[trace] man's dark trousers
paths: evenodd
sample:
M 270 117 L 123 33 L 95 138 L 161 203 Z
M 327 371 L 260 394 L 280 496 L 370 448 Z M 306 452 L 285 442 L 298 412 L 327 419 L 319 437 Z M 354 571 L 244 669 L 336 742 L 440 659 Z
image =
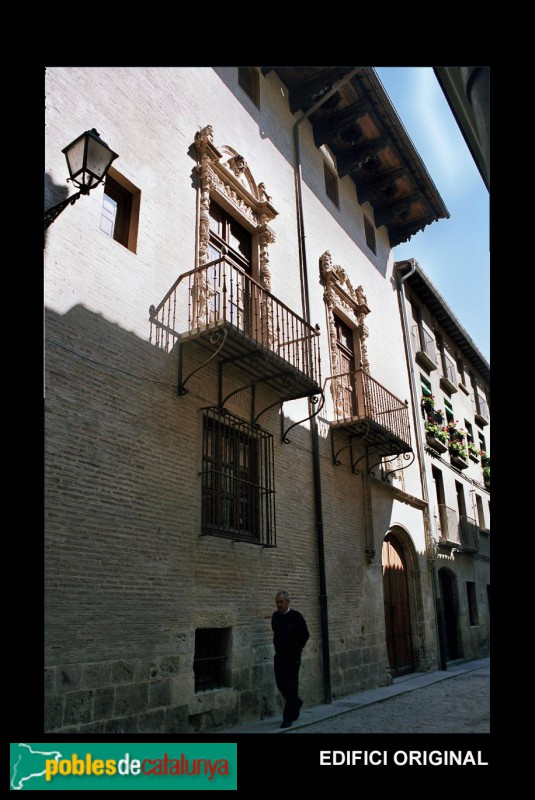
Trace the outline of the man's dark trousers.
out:
M 298 718 L 302 702 L 298 695 L 298 680 L 301 661 L 301 656 L 282 656 L 275 654 L 274 659 L 274 668 L 276 684 L 285 701 L 285 705 L 283 713 L 283 721 L 291 723 Z

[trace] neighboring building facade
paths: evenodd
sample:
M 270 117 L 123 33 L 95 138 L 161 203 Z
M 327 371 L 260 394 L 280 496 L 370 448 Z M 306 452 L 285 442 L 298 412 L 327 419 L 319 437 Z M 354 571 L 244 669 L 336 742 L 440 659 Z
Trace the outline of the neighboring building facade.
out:
M 490 417 L 489 408 L 490 366 L 416 261 L 411 260 L 396 263 L 413 388 L 413 407 L 419 411 L 418 450 L 425 475 L 423 491 L 428 493 L 434 539 L 437 545 L 437 576 L 440 589 L 439 617 L 443 662 L 459 659 L 471 659 L 488 655 L 490 628 Z
M 416 446 L 422 421 L 414 409 L 391 247 L 449 214 L 372 68 L 70 68 L 47 69 L 47 207 L 62 199 L 65 171 L 61 149 L 83 131 L 94 127 L 119 155 L 104 184 L 66 210 L 47 230 L 45 242 L 46 343 L 46 730 L 64 732 L 195 732 L 274 714 L 280 704 L 274 685 L 270 622 L 276 591 L 288 588 L 311 631 L 300 674 L 307 705 L 391 682 L 393 675 L 440 667 L 441 588 L 433 525 Z M 479 561 L 463 552 L 447 565 L 461 582 Z M 476 638 L 462 645 L 466 657 L 485 648 Z

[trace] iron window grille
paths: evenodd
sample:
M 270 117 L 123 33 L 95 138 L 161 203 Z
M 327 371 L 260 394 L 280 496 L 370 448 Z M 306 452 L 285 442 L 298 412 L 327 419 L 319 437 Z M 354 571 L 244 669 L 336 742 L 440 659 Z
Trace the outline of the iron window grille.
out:
M 195 648 L 193 668 L 195 679 L 195 693 L 224 687 L 228 685 L 228 675 L 227 664 L 231 628 L 207 628 L 195 630 Z
M 258 427 L 220 408 L 209 408 L 204 410 L 203 421 L 202 488 L 201 534 L 219 536 L 237 541 L 244 541 L 267 547 L 276 547 L 275 524 L 275 505 L 273 439 L 272 435 Z

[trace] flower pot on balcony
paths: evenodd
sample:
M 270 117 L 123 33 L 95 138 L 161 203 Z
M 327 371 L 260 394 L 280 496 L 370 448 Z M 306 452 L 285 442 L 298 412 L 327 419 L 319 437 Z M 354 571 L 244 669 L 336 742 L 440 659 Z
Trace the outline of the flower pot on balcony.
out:
M 433 414 L 435 407 L 435 399 L 432 394 L 429 398 L 426 396 L 422 397 L 420 401 L 424 410 L 429 414 Z
M 489 490 L 490 490 L 490 479 L 485 479 L 484 482 L 485 488 Z
M 439 453 L 443 453 L 447 451 L 447 445 L 442 442 L 442 441 L 431 434 L 427 432 L 426 437 L 427 444 Z
M 449 451 L 451 464 L 455 466 L 459 469 L 464 469 L 468 468 L 468 450 L 461 440 L 455 440 L 449 442 Z

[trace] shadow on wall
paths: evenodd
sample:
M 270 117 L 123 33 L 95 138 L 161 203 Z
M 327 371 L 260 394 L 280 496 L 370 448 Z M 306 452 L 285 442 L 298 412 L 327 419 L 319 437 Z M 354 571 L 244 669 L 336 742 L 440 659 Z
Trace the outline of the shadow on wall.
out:
M 78 304 L 63 315 L 45 309 L 46 382 L 45 435 L 47 530 L 47 655 L 50 663 L 55 663 L 55 648 L 64 661 L 96 660 L 110 656 L 123 657 L 136 652 L 165 652 L 168 644 L 155 620 L 161 619 L 170 585 L 177 586 L 177 608 L 183 591 L 194 591 L 194 578 L 189 579 L 181 568 L 179 540 L 186 520 L 195 513 L 195 494 L 180 492 L 185 452 L 192 450 L 197 427 L 184 428 L 177 413 L 176 360 L 154 346 Z M 85 624 L 65 627 L 65 618 L 84 618 Z M 62 528 L 69 529 L 69 548 L 65 549 Z M 65 585 L 74 587 L 66 596 Z
M 58 185 L 54 182 L 49 174 L 45 171 L 44 180 L 44 211 L 45 211 L 66 199 L 71 192 L 70 187 L 66 183 Z M 48 231 L 46 228 L 44 232 L 45 237 L 44 242 L 46 248 L 47 233 Z
M 246 544 L 238 559 L 233 541 L 205 538 L 200 546 L 201 485 L 199 475 L 201 419 L 199 398 L 192 394 L 177 398 L 177 352 L 166 353 L 142 338 L 78 304 L 62 315 L 46 308 L 45 502 L 46 506 L 46 604 L 45 665 L 60 678 L 65 664 L 79 684 L 50 689 L 46 722 L 48 730 L 83 724 L 98 726 L 102 732 L 135 731 L 151 726 L 150 731 L 189 731 L 187 700 L 193 693 L 194 611 L 235 605 L 234 594 L 221 595 L 222 578 L 232 587 L 240 586 L 244 597 L 259 597 L 259 559 L 263 551 Z M 252 620 L 256 647 L 272 646 L 264 610 Z M 251 676 L 263 671 L 262 663 L 256 673 L 243 671 L 243 692 L 258 691 Z M 80 690 L 81 671 L 93 681 Z M 114 671 L 128 669 L 127 677 L 114 677 Z M 268 690 L 274 685 L 269 673 Z
M 238 69 L 234 67 L 213 67 L 216 74 L 255 121 L 262 139 L 269 139 L 293 169 L 295 165 L 295 155 L 293 137 L 287 128 L 278 124 L 278 119 L 275 115 L 265 114 L 252 101 L 238 83 Z M 333 210 L 333 203 L 324 192 L 318 194 L 317 188 L 307 181 L 305 173 L 303 181 L 308 188 L 322 204 L 327 211 L 383 277 L 386 275 L 387 257 L 384 262 L 375 256 L 371 252 L 365 245 L 363 232 L 361 237 L 356 237 L 355 224 L 349 224 L 350 220 L 349 215 L 343 216 L 338 209 Z M 224 141 L 225 137 L 223 132 L 215 130 L 215 145 L 233 143 Z M 330 249 L 335 245 L 326 241 L 324 249 Z M 261 84 L 270 77 L 261 77 Z M 287 107 L 288 118 L 293 115 Z M 358 201 L 355 186 L 355 203 Z M 278 203 L 274 197 L 273 202 L 276 207 Z M 295 119 L 299 118 L 301 112 L 295 115 Z M 308 254 L 310 258 L 314 258 L 315 254 Z M 247 153 L 243 156 L 247 159 Z

